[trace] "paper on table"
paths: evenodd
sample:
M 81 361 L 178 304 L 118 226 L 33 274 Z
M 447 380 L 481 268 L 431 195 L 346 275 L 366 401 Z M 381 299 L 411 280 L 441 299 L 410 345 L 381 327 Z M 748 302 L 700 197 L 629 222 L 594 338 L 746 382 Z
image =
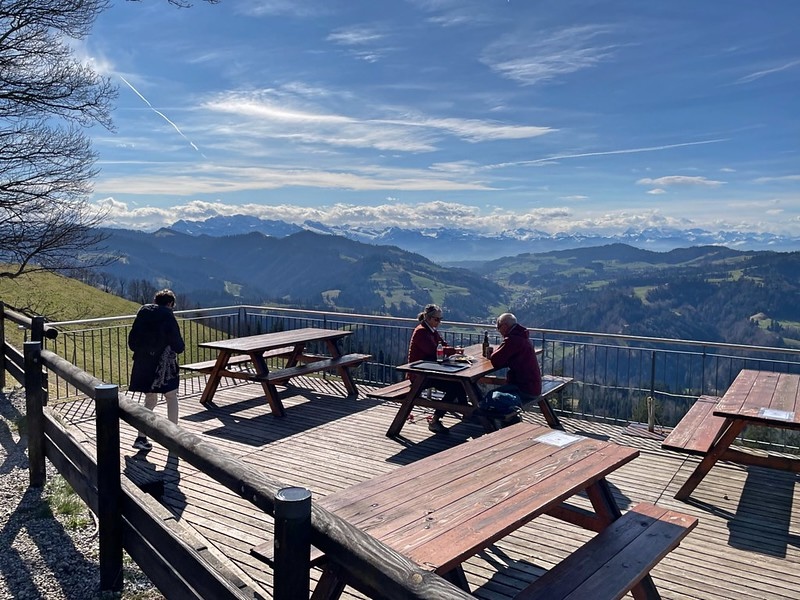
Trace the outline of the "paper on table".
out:
M 790 411 L 786 411 L 774 409 L 766 408 L 761 408 L 759 411 L 758 416 L 762 418 L 774 419 L 778 420 L 789 421 L 794 421 L 795 412 Z
M 565 446 L 580 440 L 584 439 L 582 436 L 574 435 L 559 431 L 553 431 L 537 437 L 534 441 L 560 447 Z

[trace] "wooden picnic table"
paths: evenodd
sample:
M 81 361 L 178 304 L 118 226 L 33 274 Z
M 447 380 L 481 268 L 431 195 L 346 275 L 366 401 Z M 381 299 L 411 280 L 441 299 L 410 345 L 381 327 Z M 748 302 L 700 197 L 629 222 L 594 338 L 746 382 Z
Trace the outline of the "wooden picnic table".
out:
M 369 357 L 368 355 L 342 355 L 337 343 L 341 339 L 352 334 L 352 331 L 315 328 L 303 328 L 291 330 L 199 343 L 200 347 L 214 349 L 218 353 L 199 402 L 206 404 L 211 402 L 222 378 L 227 377 L 260 382 L 273 415 L 281 417 L 286 414 L 275 384 L 284 383 L 294 376 L 335 368 L 349 393 L 357 395 L 357 389 L 348 368 L 359 364 Z M 308 359 L 304 352 L 308 344 L 314 342 L 324 342 L 331 358 L 317 357 L 322 358 L 298 366 L 298 362 Z M 270 371 L 264 354 L 277 349 L 286 349 L 286 363 L 283 369 Z M 254 368 L 255 373 L 227 368 L 233 356 L 247 355 Z
M 319 505 L 366 532 L 419 565 L 442 576 L 469 592 L 461 563 L 544 513 L 600 533 L 623 516 L 607 484 L 606 476 L 638 456 L 639 450 L 522 422 L 449 449 L 320 499 Z M 578 579 L 567 584 L 577 587 L 590 579 L 581 573 L 589 563 L 605 564 L 618 558 L 623 546 L 660 517 L 644 517 L 644 522 L 630 523 L 615 541 L 600 540 L 600 546 L 590 541 L 573 555 L 582 566 L 566 565 Z M 670 518 L 669 542 L 654 531 L 639 541 L 647 546 L 650 537 L 652 551 L 660 560 L 697 521 L 648 505 L 645 509 Z M 347 577 L 329 561 L 323 561 L 323 573 L 312 596 L 314 600 L 335 600 L 342 593 Z M 658 597 L 648 571 L 654 562 L 626 567 L 629 572 L 640 571 L 621 585 L 639 598 Z M 524 597 L 562 597 L 552 589 L 554 578 L 542 578 L 544 589 L 537 590 L 537 581 L 524 591 Z M 593 511 L 564 503 L 575 495 L 587 494 Z M 272 557 L 271 543 L 255 547 L 251 553 L 267 561 Z M 589 566 L 604 581 L 620 577 L 604 568 Z M 322 555 L 318 551 L 311 561 L 318 562 Z M 681 527 L 671 526 L 680 519 Z M 633 549 L 640 554 L 649 550 Z M 554 579 L 564 579 L 556 573 Z
M 416 361 L 398 366 L 397 371 L 404 373 L 410 373 L 414 375 L 411 386 L 402 398 L 398 412 L 385 435 L 391 438 L 396 437 L 400 432 L 414 406 L 424 406 L 459 413 L 467 417 L 478 409 L 482 394 L 479 383 L 488 383 L 487 375 L 497 370 L 488 359 L 482 356 L 482 344 L 477 344 L 464 348 L 464 355 L 470 359 L 469 363 L 458 362 L 457 354 L 438 364 L 433 361 Z M 440 400 L 427 398 L 421 394 L 422 390 L 435 385 L 436 381 L 455 381 L 463 387 L 468 404 L 446 403 Z M 539 405 L 550 427 L 560 427 L 558 420 L 545 396 L 539 398 Z M 499 384 L 500 380 L 491 382 Z M 538 355 L 542 350 L 536 350 Z
M 477 384 L 481 378 L 496 370 L 489 360 L 482 356 L 482 346 L 477 344 L 464 348 L 464 356 L 470 359 L 469 363 L 447 360 L 440 364 L 433 361 L 416 361 L 398 366 L 397 371 L 404 373 L 410 373 L 414 375 L 411 386 L 401 401 L 398 412 L 386 433 L 387 437 L 396 437 L 400 432 L 414 406 L 426 406 L 458 413 L 469 416 L 477 409 L 481 398 L 481 391 Z M 435 388 L 435 381 L 457 382 L 463 387 L 468 405 L 449 403 L 424 397 L 421 392 L 433 383 Z
M 737 376 L 725 393 L 713 407 L 713 413 L 688 434 L 693 438 L 707 438 L 707 442 L 702 444 L 702 459 L 686 482 L 674 497 L 678 499 L 687 499 L 715 464 L 721 459 L 738 463 L 768 467 L 800 473 L 800 460 L 773 455 L 760 455 L 734 449 L 730 446 L 748 425 L 782 429 L 800 429 L 800 375 L 743 369 Z M 676 449 L 673 444 L 666 444 L 669 449 Z M 679 430 L 675 438 L 682 438 Z

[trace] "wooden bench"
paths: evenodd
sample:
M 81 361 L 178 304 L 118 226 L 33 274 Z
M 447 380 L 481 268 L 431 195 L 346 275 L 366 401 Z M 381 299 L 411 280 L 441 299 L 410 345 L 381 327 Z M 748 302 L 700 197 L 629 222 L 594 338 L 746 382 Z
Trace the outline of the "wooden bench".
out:
M 254 376 L 253 380 L 260 381 L 265 380 L 271 383 L 284 383 L 293 377 L 304 375 L 316 372 L 347 367 L 356 366 L 369 359 L 372 355 L 352 353 L 336 358 L 328 358 L 281 369 L 272 370 L 264 376 Z
M 210 374 L 217 360 L 208 360 L 199 362 L 180 365 L 180 369 L 207 374 Z M 289 356 L 293 351 L 294 347 L 284 347 L 263 352 L 264 358 L 284 358 Z M 230 357 L 226 366 L 228 367 L 246 364 L 252 360 L 249 355 L 243 354 Z
M 514 597 L 515 600 L 561 600 L 566 599 L 617 600 L 632 590 L 636 600 L 654 600 L 660 597 L 648 574 L 656 564 L 679 545 L 682 540 L 697 524 L 697 518 L 649 504 L 643 503 L 636 506 Z
M 662 442 L 662 448 L 691 454 L 704 455 L 708 452 L 721 432 L 725 424 L 725 418 L 713 415 L 713 410 L 719 401 L 720 397 L 704 395 L 698 398 L 686 414 L 677 425 Z
M 411 381 L 407 379 L 400 381 L 367 393 L 366 396 L 369 398 L 385 400 L 400 400 L 411 390 Z

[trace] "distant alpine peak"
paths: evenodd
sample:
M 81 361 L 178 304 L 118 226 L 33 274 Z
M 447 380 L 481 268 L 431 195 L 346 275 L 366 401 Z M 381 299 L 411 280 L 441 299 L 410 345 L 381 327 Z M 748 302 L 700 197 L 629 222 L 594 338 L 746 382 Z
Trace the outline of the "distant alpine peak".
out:
M 650 228 L 639 230 L 629 229 L 621 233 L 604 235 L 595 233 L 561 232 L 552 234 L 537 230 L 520 228 L 489 234 L 467 229 L 438 227 L 422 228 L 404 228 L 396 226 L 377 227 L 330 225 L 317 221 L 307 220 L 300 225 L 245 215 L 216 216 L 203 220 L 180 220 L 171 225 L 170 230 L 190 235 L 228 236 L 245 233 L 258 232 L 271 237 L 281 238 L 304 230 L 327 235 L 335 235 L 366 243 L 397 246 L 405 250 L 417 253 L 437 262 L 449 262 L 479 260 L 491 260 L 505 256 L 622 243 L 643 249 L 664 252 L 677 248 L 700 245 L 718 245 L 743 250 L 795 251 L 800 249 L 800 238 L 776 234 L 740 231 L 724 231 L 712 232 L 700 229 Z

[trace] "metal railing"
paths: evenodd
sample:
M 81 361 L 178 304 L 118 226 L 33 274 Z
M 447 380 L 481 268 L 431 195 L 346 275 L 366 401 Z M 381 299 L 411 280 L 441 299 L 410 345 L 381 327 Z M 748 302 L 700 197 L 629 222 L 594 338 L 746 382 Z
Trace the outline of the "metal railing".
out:
M 800 350 L 697 341 L 532 328 L 530 337 L 541 349 L 542 373 L 572 377 L 573 383 L 553 401 L 554 409 L 562 414 L 620 424 L 651 421 L 664 426 L 674 426 L 701 394 L 722 395 L 742 368 L 800 373 Z M 397 381 L 401 378 L 394 366 L 406 362 L 409 339 L 418 321 L 411 319 L 260 306 L 236 306 L 176 312 L 186 344 L 186 351 L 180 360 L 185 363 L 213 359 L 216 355 L 197 346 L 205 341 L 305 327 L 316 327 L 348 330 L 354 333 L 343 340 L 343 351 L 370 354 L 373 358 L 353 373 L 357 381 L 378 385 Z M 134 314 L 110 318 L 51 323 L 60 332 L 56 339 L 46 341 L 47 347 L 103 381 L 126 387 L 132 361 L 126 342 Z M 494 346 L 501 341 L 493 325 L 476 323 L 446 322 L 440 331 L 450 344 L 465 346 L 481 342 L 485 330 Z M 797 451 L 797 434 L 777 431 L 758 438 L 762 444 Z M 74 393 L 66 386 L 51 381 L 51 393 L 57 398 Z M 322 347 L 309 350 L 324 352 Z

